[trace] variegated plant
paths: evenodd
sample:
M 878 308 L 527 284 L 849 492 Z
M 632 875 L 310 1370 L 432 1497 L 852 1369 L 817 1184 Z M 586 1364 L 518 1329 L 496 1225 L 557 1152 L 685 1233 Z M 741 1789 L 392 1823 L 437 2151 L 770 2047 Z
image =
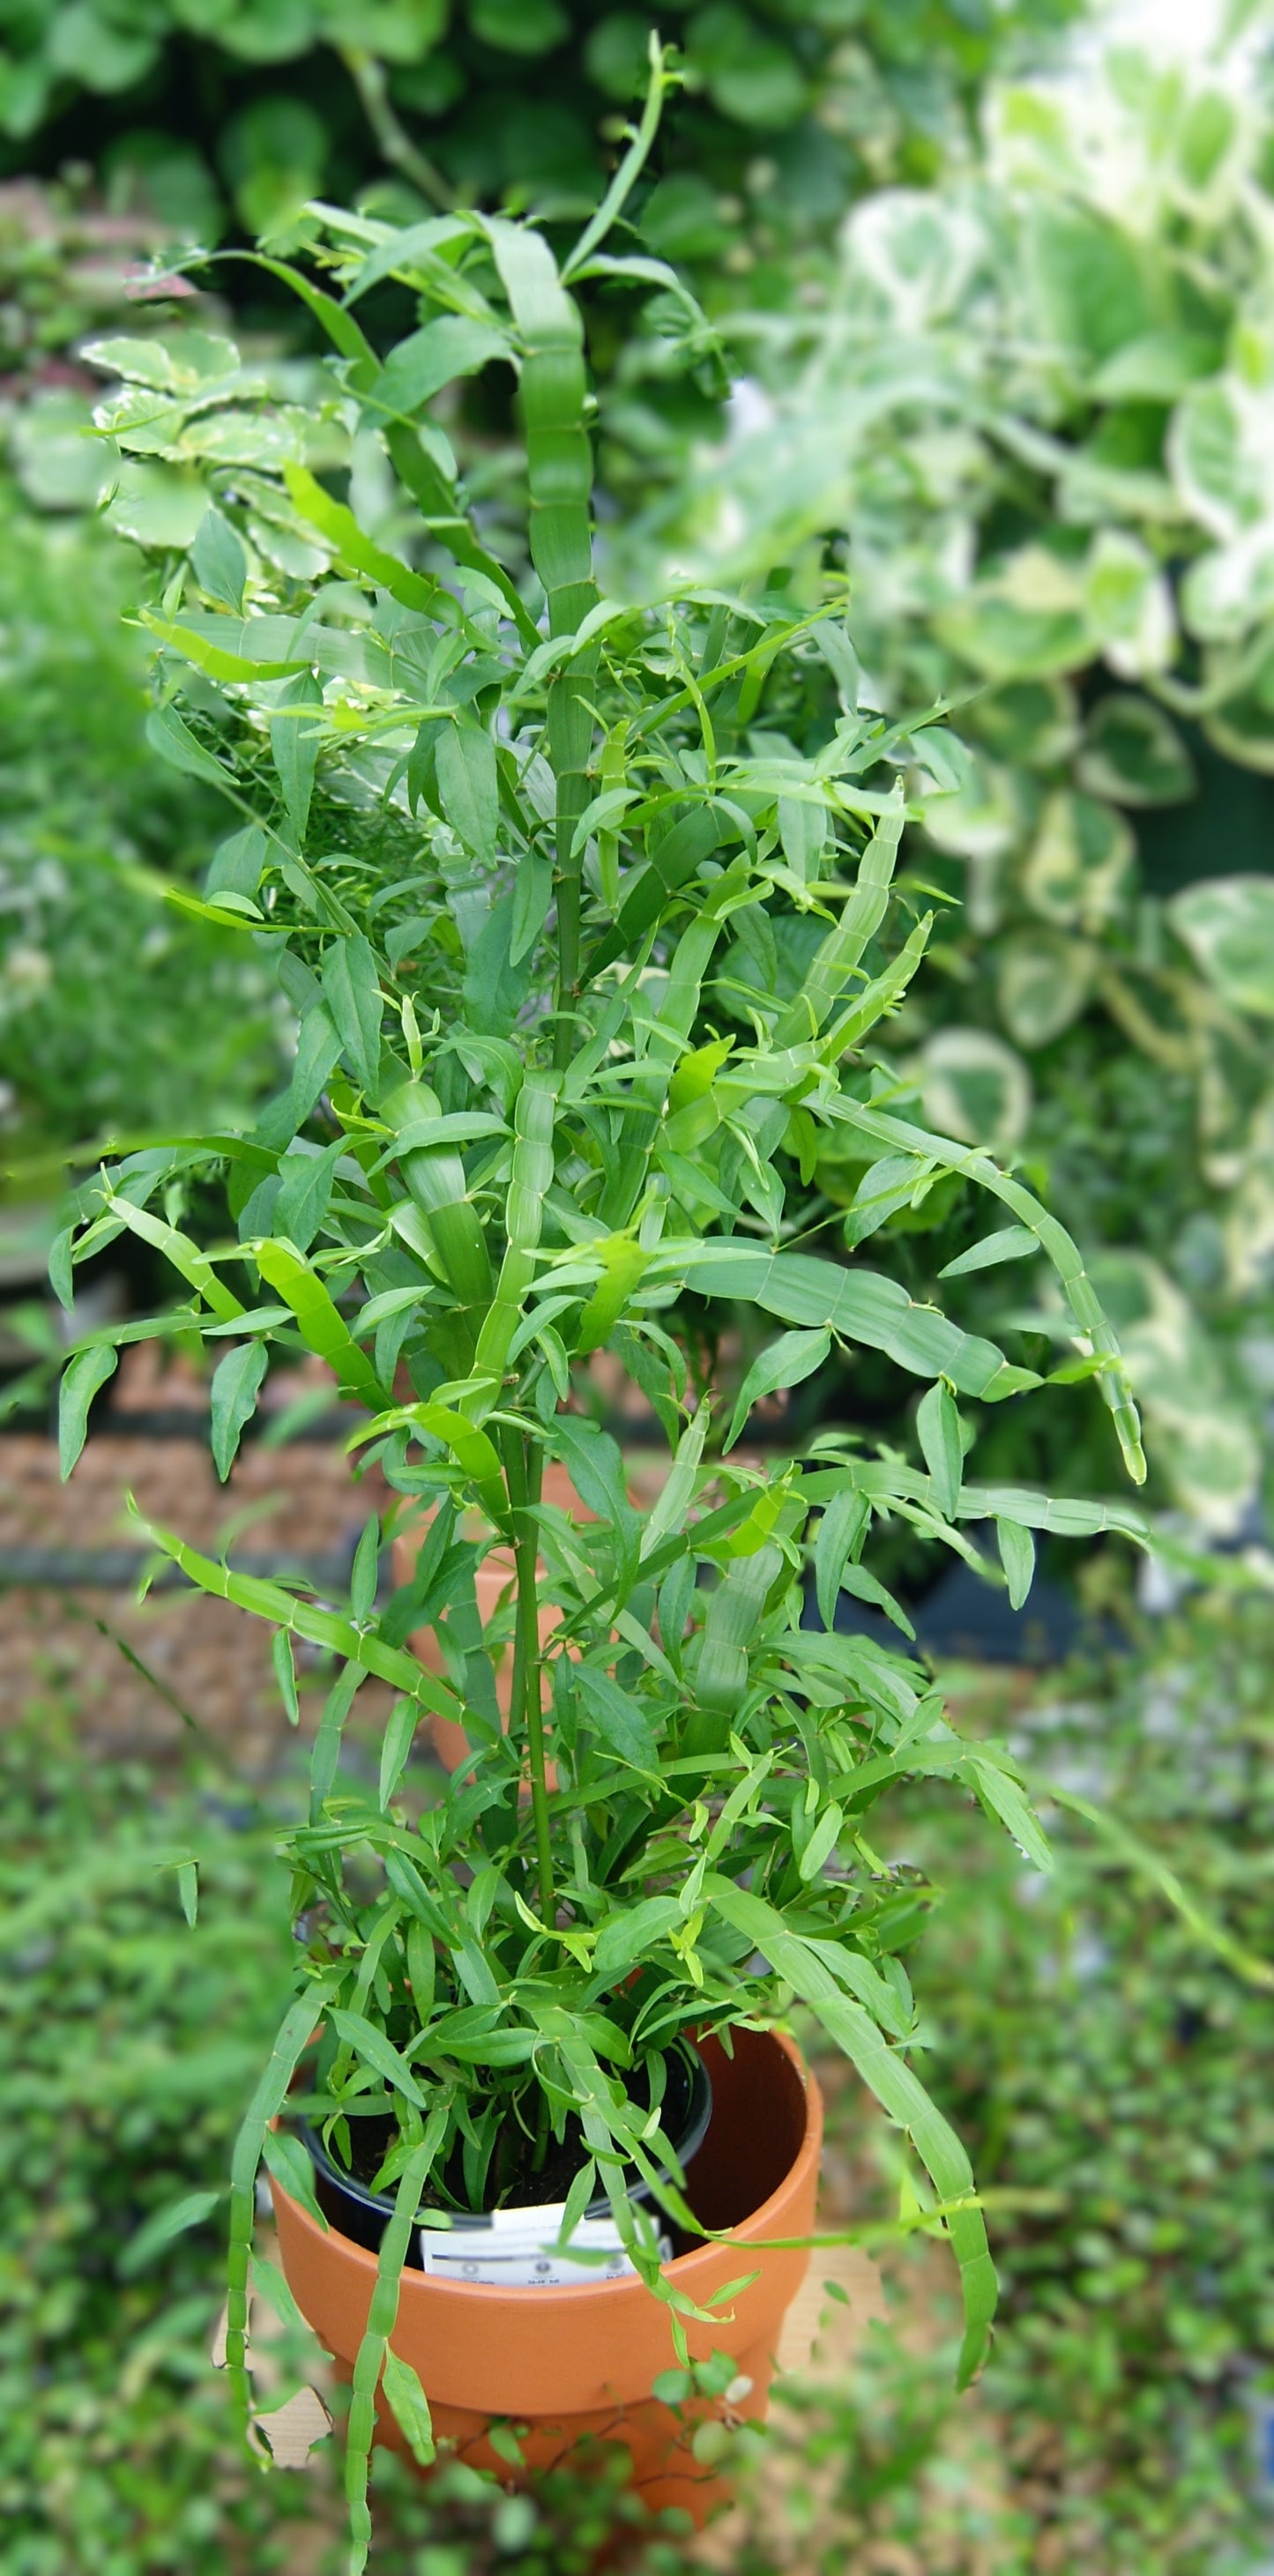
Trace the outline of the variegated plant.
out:
M 944 756 L 934 730 L 859 711 L 839 595 L 798 616 L 779 599 L 684 592 L 639 605 L 599 598 L 592 565 L 587 381 L 576 287 L 616 271 L 600 246 L 653 130 L 653 106 L 602 211 L 561 265 L 533 225 L 466 214 L 404 229 L 324 210 L 313 219 L 313 275 L 288 272 L 334 347 L 323 398 L 290 411 L 224 361 L 148 343 L 106 416 L 121 444 L 177 453 L 191 423 L 214 498 L 189 551 L 166 560 L 152 617 L 163 689 L 153 738 L 237 809 L 202 901 L 273 958 L 300 1020 L 292 1081 L 250 1134 L 184 1139 L 102 1170 L 84 1189 L 53 1266 L 68 1305 L 74 1264 L 128 1227 L 167 1256 L 189 1293 L 166 1315 L 78 1340 L 63 1386 L 66 1470 L 122 1339 L 181 1332 L 221 1353 L 212 1386 L 212 1446 L 226 1475 L 272 1354 L 316 1353 L 365 1420 L 350 1445 L 429 1526 L 410 1583 L 378 1607 L 385 1528 L 368 1521 L 343 1609 L 148 1533 L 196 1584 L 271 1621 L 282 1696 L 296 1717 L 295 1637 L 332 1658 L 306 1817 L 283 1837 L 304 1932 L 293 2000 L 235 2157 L 229 2360 L 246 2410 L 245 2306 L 258 2158 L 308 2193 L 301 2149 L 270 2129 L 316 2023 L 335 2045 L 317 2107 L 331 2134 L 373 2110 L 397 2123 L 379 2182 L 398 2194 L 349 2418 L 355 2565 L 367 2551 L 366 2465 L 378 2382 L 423 2454 L 430 2436 L 422 2391 L 388 2349 L 408 2228 L 427 2177 L 461 2168 L 475 2208 L 507 2119 L 540 2136 L 578 2118 L 590 2158 L 571 2192 L 566 2229 L 599 2184 L 685 2358 L 680 2294 L 625 2183 L 635 2167 L 691 2225 L 626 2075 L 643 2068 L 659 2102 L 664 2050 L 679 2032 L 781 2021 L 799 1998 L 917 2146 L 965 2279 L 965 2376 L 984 2353 L 995 2283 L 966 2155 L 908 2063 L 914 2004 L 899 1953 L 920 1926 L 926 1891 L 865 1839 L 881 1795 L 918 1774 L 973 1792 L 1039 1864 L 1047 1853 L 1011 1758 L 956 1731 L 924 1666 L 835 1625 L 842 1590 L 909 1625 L 869 1566 L 876 1523 L 901 1520 L 970 1556 L 969 1524 L 993 1524 L 1013 1599 L 1030 1587 L 1034 1530 L 1088 1532 L 1134 1516 L 965 1480 L 962 1407 L 1019 1398 L 1039 1379 L 785 1213 L 826 1136 L 853 1137 L 891 1204 L 957 1171 L 1008 1215 L 970 1259 L 992 1262 L 1024 1233 L 1053 1263 L 1134 1478 L 1143 1460 L 1116 1344 L 1062 1225 L 987 1157 L 896 1117 L 862 1050 L 921 964 L 929 921 L 898 922 L 890 888 L 904 807 L 893 771 Z M 729 1457 L 756 1399 L 807 1377 L 834 1344 L 885 1352 L 921 1384 L 916 1460 L 831 1432 L 765 1469 Z M 428 404 L 454 375 L 492 363 L 515 371 L 526 438 L 533 587 L 523 597 L 485 547 Z M 689 1394 L 679 1301 L 688 1293 L 772 1326 L 726 1421 Z M 667 1434 L 668 1479 L 643 1513 L 591 1399 L 585 1362 L 606 1347 L 639 1384 Z M 777 920 L 800 925 L 808 962 L 793 1000 L 754 1000 L 750 1035 L 722 1033 L 713 980 L 741 931 L 763 946 Z M 341 1767 L 342 1726 L 369 1674 L 393 1688 L 376 1795 Z M 186 1177 L 223 1170 L 236 1232 L 201 1251 L 178 1222 Z M 451 1781 L 405 1767 L 430 1712 L 462 1723 L 472 1754 Z M 382 358 L 361 319 L 383 280 L 420 300 L 420 324 Z M 493 1549 L 513 1551 L 509 1606 L 483 1631 L 474 1570 Z M 588 1518 L 541 1500 L 545 1461 L 563 1462 Z M 494 1660 L 512 1630 L 511 1716 L 500 1726 Z M 404 1640 L 432 1626 L 444 1672 L 425 1672 Z
M 1251 1355 L 1269 1330 L 1274 1224 L 1274 1108 L 1267 1031 L 1274 1008 L 1274 888 L 1268 874 L 1268 781 L 1274 774 L 1274 442 L 1268 246 L 1274 221 L 1270 108 L 1236 15 L 1226 44 L 1190 63 L 1122 49 L 1081 79 L 988 87 L 979 156 L 930 187 L 882 188 L 851 209 L 826 299 L 729 322 L 754 383 L 729 444 L 671 487 L 626 551 L 648 552 L 653 532 L 704 580 L 736 582 L 780 559 L 800 579 L 841 538 L 853 583 L 855 637 L 876 702 L 892 710 L 943 697 L 970 755 L 923 796 L 921 867 L 965 900 L 946 917 L 940 965 L 894 1035 L 929 1122 L 1055 1171 L 1083 1220 L 1094 1276 L 1119 1325 L 1164 1496 L 1205 1532 L 1234 1539 L 1252 1512 L 1265 1470 Z M 1068 1322 L 1040 1278 L 1038 1328 L 1064 1337 Z M 858 1176 L 825 1158 L 821 1185 L 850 1201 Z

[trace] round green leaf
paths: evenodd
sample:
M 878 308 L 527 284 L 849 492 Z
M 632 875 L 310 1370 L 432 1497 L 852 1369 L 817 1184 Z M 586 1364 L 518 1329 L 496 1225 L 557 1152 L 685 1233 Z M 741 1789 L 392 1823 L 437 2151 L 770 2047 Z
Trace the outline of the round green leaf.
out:
M 1086 722 L 1077 765 L 1079 782 L 1092 796 L 1135 807 L 1163 806 L 1186 800 L 1195 790 L 1195 774 L 1188 752 L 1171 720 L 1152 701 L 1129 692 L 1115 692 L 1099 701 Z
M 940 1031 L 927 1041 L 919 1060 L 926 1117 L 938 1131 L 1003 1152 L 1021 1139 L 1028 1123 L 1032 1102 L 1031 1080 L 1019 1056 L 997 1036 L 978 1029 L 955 1027 Z
M 1210 984 L 1231 1007 L 1263 1017 L 1274 1017 L 1274 879 L 1254 875 L 1212 879 L 1183 890 L 1168 903 L 1169 919 Z
M 1030 1050 L 1044 1045 L 1073 1023 L 1086 1006 L 1092 986 L 1092 953 L 1086 944 L 1061 933 L 1044 930 L 1017 932 L 1000 943 L 995 953 L 997 1007 L 1005 1029 L 1016 1045 Z

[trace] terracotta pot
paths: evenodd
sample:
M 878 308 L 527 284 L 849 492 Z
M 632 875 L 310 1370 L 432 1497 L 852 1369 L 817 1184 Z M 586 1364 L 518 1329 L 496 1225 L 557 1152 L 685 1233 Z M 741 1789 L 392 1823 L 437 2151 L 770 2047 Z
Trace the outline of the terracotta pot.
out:
M 652 2510 L 680 2504 L 700 2523 L 726 2491 L 718 2471 L 695 2460 L 690 2439 L 702 2418 L 762 2418 L 783 2319 L 808 2267 L 808 2251 L 765 2246 L 764 2239 L 807 2236 L 813 2225 L 822 2129 L 822 2097 L 790 2041 L 739 2029 L 732 2058 L 711 2038 L 702 2043 L 713 2084 L 714 2117 L 688 2177 L 688 2198 L 703 2225 L 730 2230 L 742 2243 L 704 2246 L 671 2262 L 667 2274 L 698 2303 L 746 2271 L 757 2275 L 709 2326 L 686 2322 L 689 2350 L 697 2359 L 725 2350 L 737 2363 L 729 2399 L 693 2402 L 686 2422 L 649 2393 L 657 2374 L 675 2365 L 668 2311 L 635 2279 L 567 2287 L 503 2289 L 404 2272 L 392 2348 L 415 2368 L 431 2404 L 436 2437 L 508 2483 L 511 2469 L 485 2438 L 495 2418 L 517 2427 L 525 2460 L 524 2480 L 590 2439 L 621 2444 L 631 2455 L 634 2485 Z M 326 2235 L 275 2181 L 272 2190 L 284 2272 L 300 2309 L 346 2376 L 358 2353 L 376 2275 L 375 2257 L 332 2229 Z M 382 2407 L 377 2437 L 401 2449 L 397 2427 Z
M 510 1549 L 492 1549 L 477 1570 L 475 1584 L 478 1612 L 485 1628 L 496 1612 L 502 1595 L 514 1579 L 514 1558 Z M 472 1748 L 460 1722 L 435 1716 L 431 1730 L 435 1752 L 446 1771 L 456 1771 Z M 542 1500 L 585 1519 L 592 1517 L 581 1503 L 564 1468 L 557 1462 L 549 1462 L 544 1473 Z M 432 1515 L 425 1515 L 412 1530 L 394 1539 L 393 1566 L 397 1585 L 409 1582 Z M 445 1660 L 432 1628 L 424 1627 L 411 1633 L 409 1644 L 426 1671 L 446 1676 Z M 498 1659 L 495 1676 L 497 1702 L 507 1728 L 512 1680 L 512 1644 L 510 1640 Z M 555 1605 L 546 1603 L 537 1613 L 541 1645 L 545 1646 L 560 1616 Z

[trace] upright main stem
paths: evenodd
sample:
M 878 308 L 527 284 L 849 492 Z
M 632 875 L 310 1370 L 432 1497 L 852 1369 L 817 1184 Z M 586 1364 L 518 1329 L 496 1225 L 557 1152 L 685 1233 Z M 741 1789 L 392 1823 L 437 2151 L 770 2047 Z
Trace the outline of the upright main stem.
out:
M 556 938 L 558 957 L 554 1061 L 560 1071 L 570 1063 L 575 1035 L 572 1015 L 579 995 L 582 854 L 573 848 L 576 826 L 589 801 L 593 722 L 583 674 L 576 669 L 560 675 L 551 685 L 547 714 L 548 748 L 557 783 L 556 840 Z M 596 665 L 596 653 L 578 657 L 588 664 L 590 677 Z
M 538 1607 L 538 1547 L 536 1529 L 529 1511 L 539 1500 L 541 1465 L 538 1448 L 529 1453 L 520 1435 L 509 1425 L 501 1426 L 501 1447 L 515 1534 L 516 1619 L 511 1696 L 511 1719 L 525 1724 L 539 1893 L 544 1920 L 551 1928 L 555 1921 L 556 1904 L 551 1851 L 546 1751 L 541 1694 Z

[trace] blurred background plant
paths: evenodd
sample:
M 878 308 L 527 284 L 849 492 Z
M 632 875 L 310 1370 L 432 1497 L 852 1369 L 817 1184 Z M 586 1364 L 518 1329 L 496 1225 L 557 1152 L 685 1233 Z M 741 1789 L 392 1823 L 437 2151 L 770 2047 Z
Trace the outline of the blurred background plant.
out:
M 639 9 L 569 0 L 375 0 L 73 0 L 30 0 L 9 18 L 0 70 L 0 131 L 7 168 L 46 174 L 76 160 L 96 165 L 111 208 L 142 211 L 175 237 L 209 243 L 237 228 L 250 237 L 286 229 L 308 197 L 350 201 L 369 188 L 426 209 L 459 198 L 577 216 L 591 208 L 616 130 L 644 85 L 649 18 Z M 993 61 L 1025 37 L 1035 45 L 1075 13 L 1073 0 L 766 0 L 754 9 L 726 0 L 690 9 L 676 0 L 660 29 L 684 47 L 688 96 L 668 128 L 648 240 L 665 256 L 702 264 L 720 281 L 758 272 L 783 298 L 790 251 L 829 228 L 853 192 L 898 176 L 925 177 L 968 143 L 979 84 Z
M 100 442 L 89 434 L 93 377 L 77 357 L 84 331 L 125 310 L 127 267 L 158 235 L 87 211 L 69 192 L 16 185 L 0 188 L 0 301 L 10 371 L 0 384 L 0 422 L 8 452 L 0 484 L 0 1109 L 19 1202 L 60 1193 L 65 1149 L 247 1109 L 274 1076 L 282 1032 L 268 982 L 237 944 L 170 908 L 165 889 L 205 869 L 219 812 L 204 788 L 173 773 L 146 744 L 145 646 L 132 621 L 137 557 L 97 519 L 96 505 L 112 476 Z
M 971 754 L 910 844 L 917 884 L 952 898 L 937 956 L 948 972 L 895 1022 L 895 1058 L 930 1122 L 1028 1159 L 1071 1215 L 1116 1313 L 1151 1426 L 1162 1494 L 1215 1536 L 1247 1527 L 1265 1466 L 1253 1392 L 1267 1398 L 1271 1377 L 1274 1127 L 1267 1030 L 1274 1007 L 1274 891 L 1267 852 L 1274 813 L 1274 486 L 1270 472 L 1274 135 L 1268 80 L 1246 50 L 1193 67 L 1125 50 L 1067 80 L 987 86 L 981 154 L 927 186 L 873 191 L 846 216 L 827 293 L 722 323 L 747 373 L 734 399 L 730 435 L 693 468 L 667 448 L 665 499 L 650 506 L 624 561 L 631 579 L 650 545 L 726 580 L 786 573 L 797 597 L 828 561 L 846 563 L 869 703 L 950 705 Z

